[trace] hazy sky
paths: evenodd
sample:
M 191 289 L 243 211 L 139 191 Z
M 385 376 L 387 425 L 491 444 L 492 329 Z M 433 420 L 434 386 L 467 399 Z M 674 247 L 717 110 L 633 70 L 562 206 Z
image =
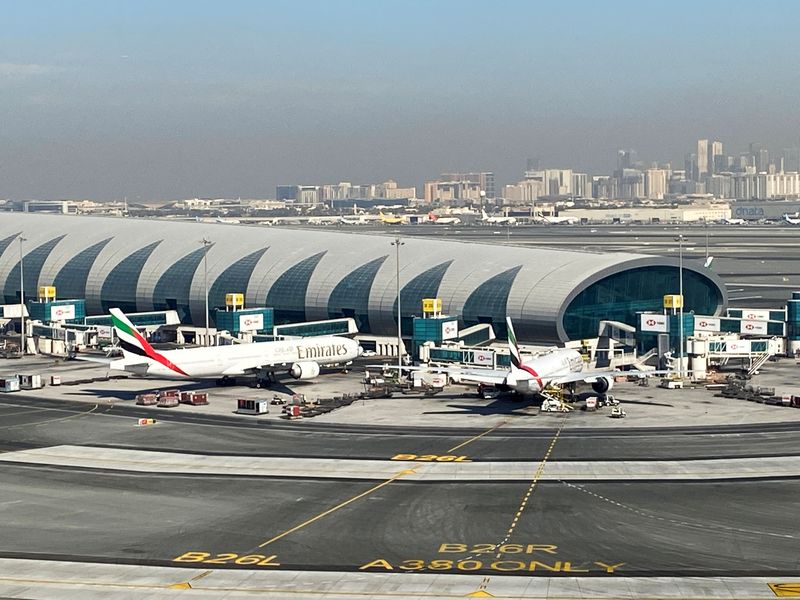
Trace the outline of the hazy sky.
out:
M 151 199 L 199 196 L 272 197 L 277 183 L 372 182 L 392 177 L 402 184 L 416 184 L 447 170 L 494 170 L 499 184 L 518 180 L 529 156 L 540 157 L 544 165 L 605 173 L 614 167 L 617 148 L 635 147 L 641 159 L 681 161 L 699 136 L 717 136 L 734 152 L 757 140 L 777 150 L 797 142 L 800 131 L 800 37 L 797 33 L 800 2 L 679 1 L 661 2 L 402 0 L 249 2 L 39 1 L 0 0 L 0 197 L 69 197 Z

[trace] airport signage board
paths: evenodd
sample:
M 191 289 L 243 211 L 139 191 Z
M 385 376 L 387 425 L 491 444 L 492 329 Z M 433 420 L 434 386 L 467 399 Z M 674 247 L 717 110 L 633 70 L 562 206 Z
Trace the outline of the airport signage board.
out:
M 60 322 L 72 319 L 75 319 L 75 304 L 69 304 L 67 305 L 51 305 L 50 310 L 50 320 L 53 322 Z
M 453 339 L 458 337 L 458 321 L 448 321 L 442 323 L 442 340 L 446 340 Z
M 98 338 L 102 339 L 106 339 L 110 340 L 113 339 L 112 330 L 112 326 L 98 325 L 97 324 L 96 329 L 98 334 Z
M 770 318 L 769 310 L 746 309 L 742 309 L 742 319 L 749 321 L 768 321 Z
M 640 315 L 640 330 L 644 332 L 654 332 L 667 333 L 669 330 L 669 321 L 667 315 L 659 314 L 649 314 L 645 313 Z
M 715 332 L 721 332 L 721 323 L 719 318 L 712 318 L 700 316 L 695 316 L 694 321 L 694 331 Z
M 758 321 L 742 319 L 740 323 L 740 333 L 750 335 L 767 335 L 767 321 Z
M 751 348 L 750 344 L 750 340 L 733 340 L 726 342 L 726 352 L 731 353 L 750 353 Z
M 239 331 L 256 331 L 264 329 L 263 314 L 261 313 L 256 313 L 254 314 L 239 315 Z
M 473 353 L 472 363 L 477 365 L 486 366 L 494 366 L 494 354 L 492 351 L 480 350 L 474 350 Z

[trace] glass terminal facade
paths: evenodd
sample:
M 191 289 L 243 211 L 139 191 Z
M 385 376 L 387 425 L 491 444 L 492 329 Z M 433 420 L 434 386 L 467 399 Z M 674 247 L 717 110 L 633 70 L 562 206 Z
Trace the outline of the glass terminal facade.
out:
M 349 317 L 354 318 L 359 331 L 369 331 L 368 307 L 371 288 L 377 273 L 388 256 L 386 255 L 365 264 L 357 268 L 339 282 L 333 290 L 328 301 L 328 312 L 329 318 L 336 318 Z
M 108 238 L 83 250 L 70 259 L 58 272 L 53 283 L 56 288 L 57 295 L 62 298 L 83 299 L 86 294 L 86 287 L 90 272 L 99 254 L 113 238 Z
M 306 295 L 310 279 L 316 267 L 326 252 L 321 252 L 301 261 L 287 270 L 275 281 L 267 295 L 266 306 L 275 309 L 275 324 L 281 324 L 305 321 Z
M 570 302 L 563 316 L 563 327 L 569 339 L 574 340 L 597 337 L 599 320 L 613 320 L 635 325 L 637 321 L 637 312 L 658 312 L 663 310 L 663 295 L 672 293 L 677 294 L 679 290 L 679 269 L 668 266 L 649 266 L 627 270 L 607 277 L 589 286 Z M 711 280 L 696 272 L 683 269 L 684 311 L 705 315 L 713 315 L 723 301 L 720 291 Z

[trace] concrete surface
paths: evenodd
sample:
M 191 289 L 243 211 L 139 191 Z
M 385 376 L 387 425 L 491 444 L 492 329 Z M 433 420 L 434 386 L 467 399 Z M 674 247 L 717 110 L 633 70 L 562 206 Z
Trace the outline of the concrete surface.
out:
M 190 413 L 200 415 L 233 416 L 246 420 L 281 420 L 281 406 L 271 406 L 269 414 L 256 417 L 236 414 L 236 399 L 241 398 L 271 400 L 275 395 L 287 401 L 295 393 L 303 393 L 309 400 L 362 392 L 363 365 L 345 374 L 334 370 L 312 381 L 285 380 L 268 390 L 245 387 L 216 387 L 213 382 L 182 382 L 132 378 L 121 380 L 97 381 L 74 386 L 48 386 L 40 390 L 15 392 L 13 396 L 20 404 L 27 397 L 61 400 L 72 400 L 101 405 L 133 405 L 136 394 L 161 389 L 208 390 L 210 403 L 206 406 L 180 406 L 176 408 L 139 407 L 154 417 L 170 412 Z M 553 413 L 541 413 L 529 398 L 520 400 L 511 395 L 492 400 L 479 399 L 472 388 L 453 386 L 433 397 L 395 394 L 392 398 L 364 400 L 310 419 L 319 423 L 358 424 L 415 427 L 490 427 L 502 423 L 505 428 L 551 427 L 561 417 Z M 633 383 L 616 384 L 612 392 L 623 404 L 628 416 L 622 421 L 609 418 L 609 408 L 592 413 L 576 410 L 569 415 L 566 428 L 618 428 L 680 426 L 768 423 L 790 421 L 800 424 L 800 411 L 739 400 L 715 397 L 714 392 L 699 386 L 682 390 L 669 390 L 658 387 L 654 379 L 649 387 L 641 387 Z M 43 357 L 27 357 L 20 360 L 0 360 L 0 375 L 16 373 L 38 373 L 48 377 L 57 373 L 65 382 L 106 376 L 109 372 L 102 366 L 75 361 L 59 362 Z M 800 395 L 797 363 L 793 360 L 785 359 L 776 363 L 768 363 L 750 384 L 775 387 L 778 394 L 789 393 Z
M 210 571 L 200 568 L 192 569 L 56 562 L 49 563 L 47 575 L 41 572 L 41 564 L 36 561 L 0 559 L 0 593 L 4 597 L 48 600 L 55 597 L 66 600 L 75 598 L 104 600 L 109 597 L 137 599 L 164 598 L 251 598 L 334 599 L 359 598 L 374 600 L 405 598 L 426 598 L 430 600 L 475 597 L 576 600 L 583 599 L 703 598 L 717 600 L 740 598 L 775 598 L 768 584 L 784 585 L 788 590 L 795 579 L 777 578 L 644 578 L 626 577 L 599 580 L 582 577 L 545 578 L 499 577 L 488 579 L 482 576 L 399 573 L 344 573 L 240 570 L 236 571 Z
M 540 481 L 630 481 L 647 480 L 666 481 L 800 478 L 800 462 L 796 456 L 679 461 L 595 461 L 499 462 L 483 461 L 475 462 L 457 455 L 421 455 L 422 461 L 406 460 L 366 460 L 241 456 L 218 456 L 74 446 L 56 446 L 0 454 L 0 462 L 181 475 L 213 475 L 293 478 L 377 480 L 401 479 L 405 481 L 528 481 L 535 476 Z M 416 456 L 398 453 L 397 457 Z

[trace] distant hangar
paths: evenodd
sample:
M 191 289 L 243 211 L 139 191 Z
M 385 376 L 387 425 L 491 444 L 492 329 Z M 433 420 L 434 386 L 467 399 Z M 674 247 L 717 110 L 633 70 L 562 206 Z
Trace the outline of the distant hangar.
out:
M 115 306 L 129 312 L 174 309 L 185 323 L 204 324 L 204 237 L 213 243 L 208 249 L 207 276 L 210 308 L 224 306 L 226 292 L 245 292 L 246 306 L 273 306 L 276 324 L 353 316 L 361 331 L 387 335 L 396 334 L 396 265 L 393 238 L 383 235 L 140 219 L 4 213 L 0 221 L 0 292 L 6 303 L 19 302 L 19 237 L 23 235 L 25 297 L 35 298 L 38 285 L 56 285 L 59 298 L 85 298 L 87 314 L 100 314 Z M 410 335 L 412 315 L 421 315 L 422 298 L 442 297 L 445 314 L 458 315 L 462 326 L 491 322 L 500 338 L 505 336 L 505 315 L 513 318 L 518 336 L 525 341 L 550 342 L 597 337 L 599 320 L 608 319 L 635 324 L 637 311 L 661 311 L 663 295 L 678 292 L 678 262 L 675 258 L 491 245 L 405 237 L 400 256 L 401 303 L 405 331 Z M 684 265 L 685 310 L 707 315 L 721 314 L 728 303 L 726 291 L 716 274 L 688 260 Z

